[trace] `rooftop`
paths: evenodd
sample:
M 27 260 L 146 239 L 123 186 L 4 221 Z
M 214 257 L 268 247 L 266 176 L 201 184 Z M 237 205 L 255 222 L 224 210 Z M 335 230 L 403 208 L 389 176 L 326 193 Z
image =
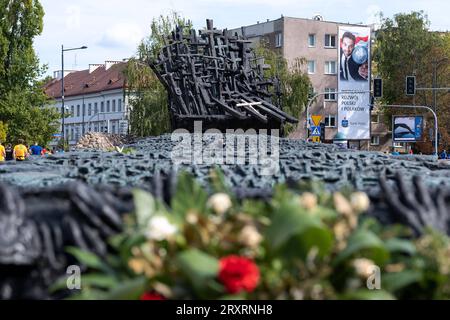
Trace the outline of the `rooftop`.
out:
M 75 96 L 95 93 L 105 91 L 119 89 L 123 88 L 125 85 L 125 77 L 123 72 L 126 66 L 126 62 L 122 62 L 106 61 L 105 64 L 98 64 L 90 66 L 90 68 L 85 70 L 72 72 L 68 74 L 64 77 L 64 89 L 65 97 Z M 44 88 L 45 92 L 48 96 L 56 99 L 61 97 L 61 79 L 54 79 L 47 83 Z

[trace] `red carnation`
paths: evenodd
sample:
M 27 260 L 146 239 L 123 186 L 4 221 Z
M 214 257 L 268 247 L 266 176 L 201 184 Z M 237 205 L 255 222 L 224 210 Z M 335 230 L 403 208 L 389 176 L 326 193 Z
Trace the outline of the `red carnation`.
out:
M 145 292 L 140 296 L 140 300 L 166 300 L 165 297 L 157 293 L 151 292 Z
M 252 292 L 258 284 L 260 276 L 259 270 L 256 264 L 252 260 L 242 257 L 232 255 L 222 258 L 220 261 L 220 269 L 218 277 L 219 279 L 224 285 L 228 293 L 234 294 L 244 290 L 248 292 Z

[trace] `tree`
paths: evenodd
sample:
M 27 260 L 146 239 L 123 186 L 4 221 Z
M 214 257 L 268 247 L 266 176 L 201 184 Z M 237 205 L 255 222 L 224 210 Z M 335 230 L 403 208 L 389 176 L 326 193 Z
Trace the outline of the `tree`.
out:
M 4 143 L 2 142 L 6 141 L 7 132 L 8 130 L 8 126 L 1 121 L 0 122 L 0 143 Z
M 444 35 L 434 32 L 430 32 L 429 27 L 430 23 L 426 15 L 421 10 L 420 12 L 402 13 L 395 15 L 393 19 L 381 17 L 381 27 L 376 36 L 376 43 L 374 47 L 374 69 L 384 80 L 383 96 L 382 103 L 387 104 L 432 105 L 432 91 L 418 91 L 415 97 L 405 96 L 405 78 L 409 75 L 415 75 L 418 87 L 432 87 L 433 67 L 433 62 L 449 56 L 448 44 Z M 444 107 L 437 110 L 440 120 L 440 131 L 445 132 L 444 136 L 448 136 L 449 131 L 446 127 L 447 122 L 441 120 L 448 117 L 449 109 Z M 391 117 L 393 113 L 412 114 L 423 113 L 419 110 L 410 111 L 406 109 L 396 111 L 387 108 L 383 110 L 387 123 L 391 125 Z M 433 127 L 434 123 L 429 113 L 424 113 L 429 128 Z M 428 141 L 428 149 L 421 148 L 423 152 L 431 152 L 431 143 Z M 443 100 L 439 100 L 437 105 L 442 105 Z M 448 61 L 447 63 L 447 80 L 448 78 Z M 443 95 L 439 95 L 439 99 L 443 99 Z M 428 133 L 425 138 L 429 140 Z
M 279 104 L 284 111 L 296 118 L 300 117 L 301 112 L 303 112 L 308 100 L 311 84 L 310 80 L 307 74 L 303 71 L 306 60 L 303 58 L 296 58 L 293 62 L 291 66 L 289 66 L 288 62 L 280 53 L 269 48 L 266 42 L 262 41 L 260 45 L 256 49 L 256 55 L 263 58 L 265 63 L 271 67 L 265 71 L 265 77 L 278 79 L 280 85 L 281 97 L 273 96 L 273 104 Z M 284 130 L 286 134 L 288 134 L 296 128 L 290 124 L 286 124 Z M 273 94 L 275 89 L 273 87 Z
M 21 137 L 29 142 L 37 141 L 42 144 L 46 144 L 58 127 L 56 121 L 60 117 L 53 107 L 43 107 L 51 104 L 42 89 L 43 82 L 37 80 L 45 72 L 45 67 L 40 67 L 38 58 L 33 47 L 34 38 L 42 32 L 44 12 L 39 0 L 0 0 L 0 94 L 2 98 L 0 102 L 0 121 L 8 125 L 8 131 L 7 140 L 14 142 Z
M 129 98 L 129 102 L 131 107 L 130 120 L 131 133 L 137 136 L 143 136 L 158 135 L 170 131 L 170 117 L 167 92 L 154 73 L 149 66 L 149 62 L 156 57 L 160 49 L 164 44 L 165 39 L 173 30 L 177 25 L 185 27 L 185 31 L 190 27 L 190 23 L 176 12 L 172 12 L 169 16 L 160 16 L 152 20 L 151 27 L 151 33 L 139 45 L 135 56 L 129 60 L 127 67 L 125 71 L 127 86 L 126 94 Z

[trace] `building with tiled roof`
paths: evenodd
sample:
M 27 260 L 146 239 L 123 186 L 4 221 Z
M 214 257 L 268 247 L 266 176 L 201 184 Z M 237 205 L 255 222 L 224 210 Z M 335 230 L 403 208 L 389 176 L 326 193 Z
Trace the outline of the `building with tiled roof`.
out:
M 64 72 L 64 97 L 66 112 L 69 116 L 65 118 L 65 136 L 70 145 L 74 145 L 84 134 L 91 131 L 96 132 L 105 132 L 117 134 L 126 134 L 128 131 L 128 100 L 125 94 L 125 78 L 123 72 L 126 66 L 126 62 L 107 61 L 103 64 L 90 64 L 88 70 Z M 61 72 L 58 71 L 54 73 L 55 78 L 45 85 L 44 89 L 46 94 L 56 100 L 56 106 L 61 112 Z M 55 137 L 55 144 L 60 137 Z

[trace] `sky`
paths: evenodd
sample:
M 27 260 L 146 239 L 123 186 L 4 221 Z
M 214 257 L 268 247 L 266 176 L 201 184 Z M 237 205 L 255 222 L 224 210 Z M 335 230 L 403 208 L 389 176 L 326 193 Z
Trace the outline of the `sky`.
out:
M 133 56 L 140 41 L 150 33 L 150 24 L 153 18 L 176 11 L 186 18 L 191 20 L 196 30 L 206 26 L 206 18 L 213 19 L 215 27 L 231 29 L 264 21 L 278 19 L 281 15 L 302 18 L 310 18 L 319 13 L 328 21 L 369 24 L 378 22 L 377 13 L 381 11 L 387 17 L 392 17 L 397 13 L 405 13 L 422 10 L 427 14 L 431 23 L 430 30 L 450 31 L 450 20 L 447 15 L 450 10 L 450 1 L 444 0 L 297 0 L 129 0 L 40 0 L 45 12 L 43 33 L 35 39 L 35 48 L 41 63 L 48 66 L 47 75 L 52 75 L 54 71 L 61 69 L 61 44 L 66 48 L 74 48 L 86 45 L 89 49 L 65 52 L 65 69 L 74 70 L 87 69 L 89 64 L 102 63 L 106 60 L 121 60 Z

